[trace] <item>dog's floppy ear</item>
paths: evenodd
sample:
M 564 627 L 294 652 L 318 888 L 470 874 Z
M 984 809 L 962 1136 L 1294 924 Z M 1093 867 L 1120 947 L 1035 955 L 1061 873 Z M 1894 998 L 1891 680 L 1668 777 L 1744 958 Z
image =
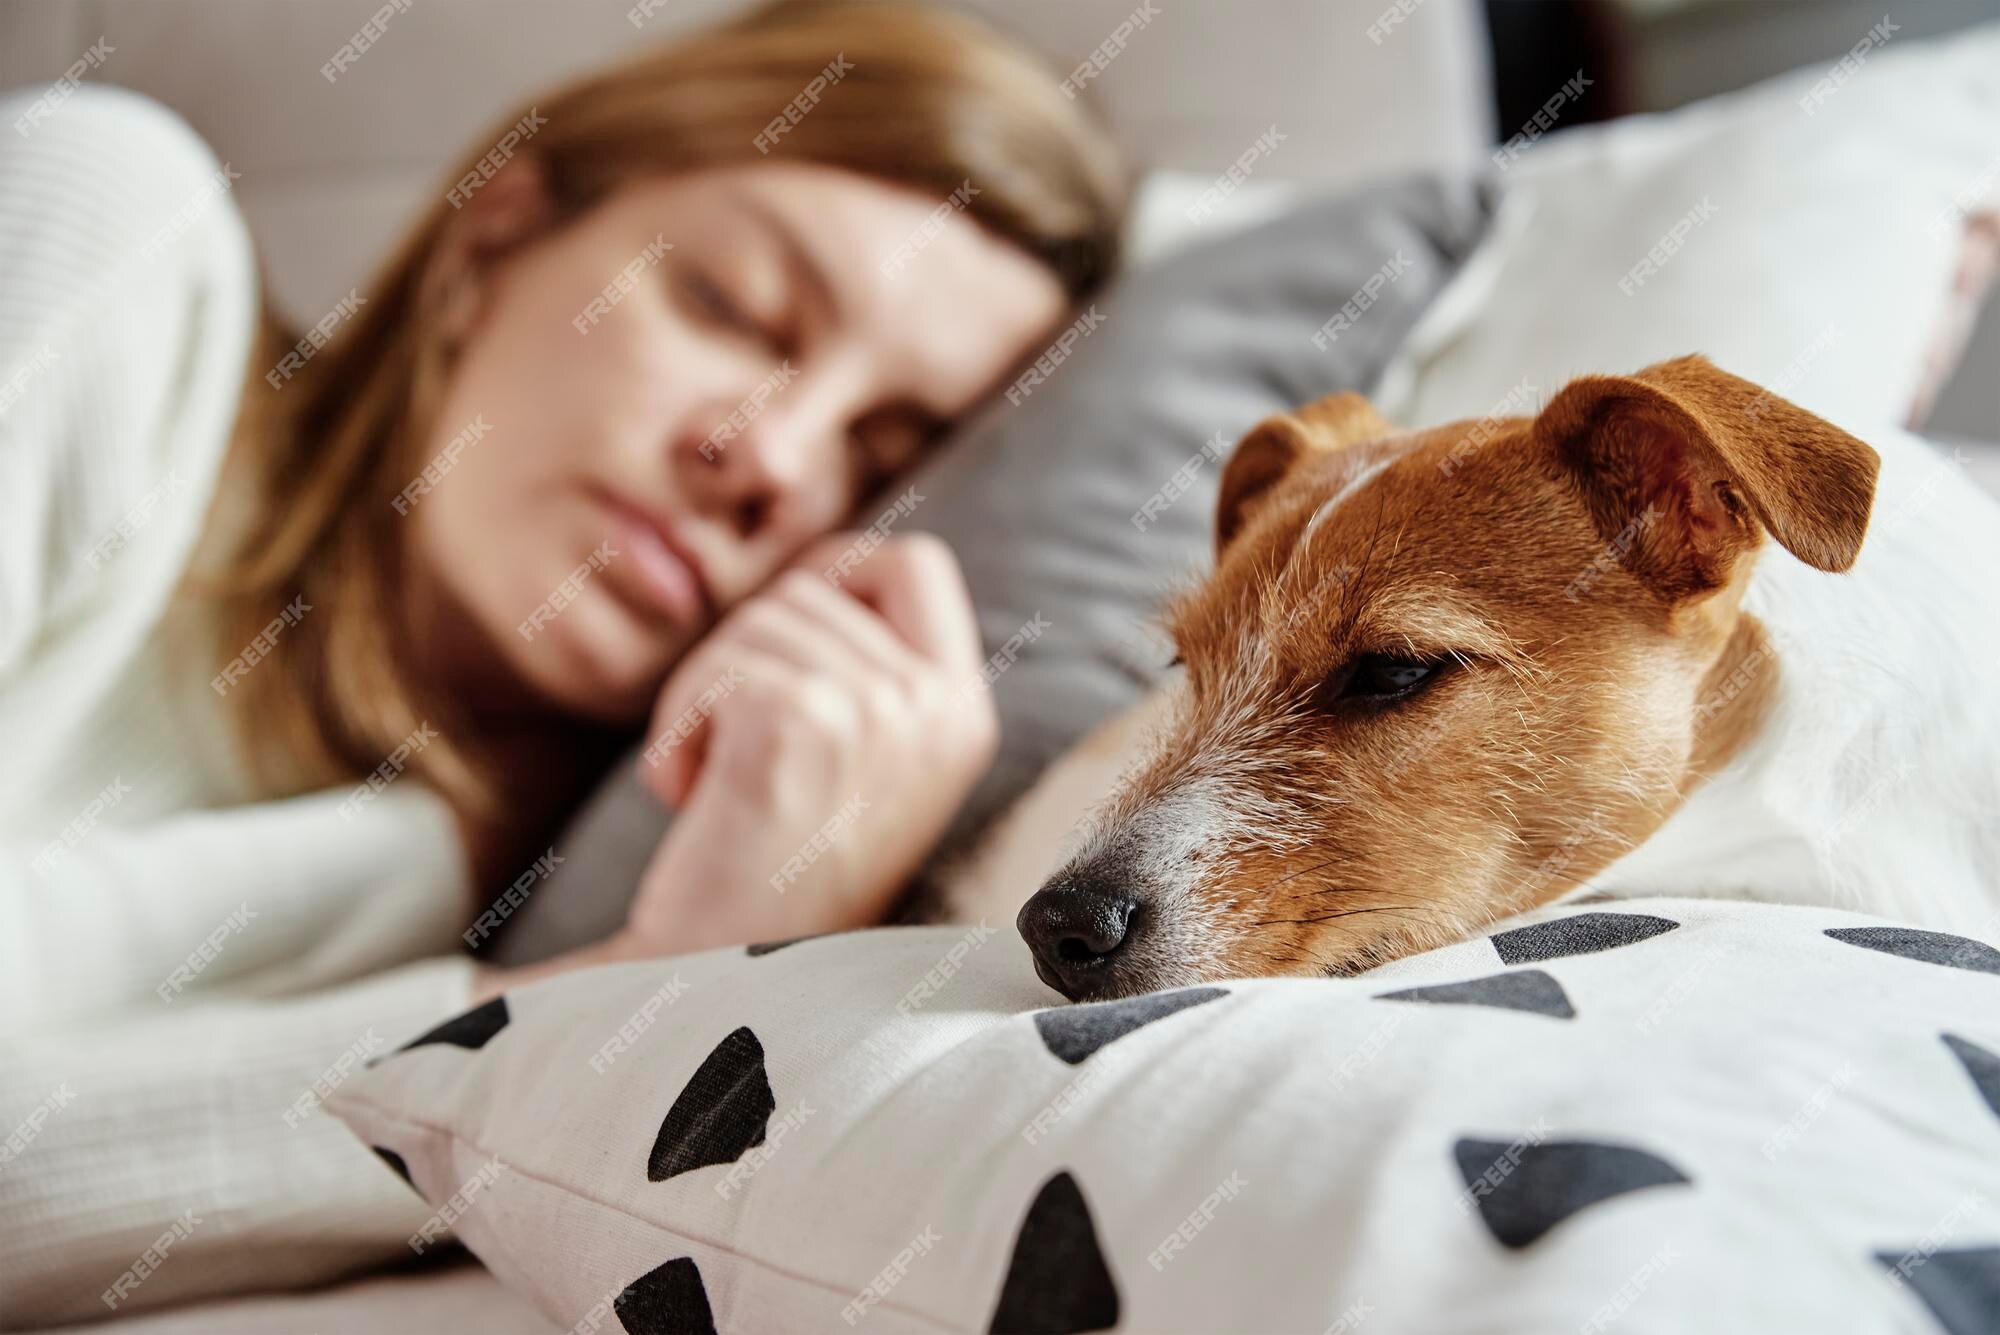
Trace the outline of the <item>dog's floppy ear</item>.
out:
M 1589 376 L 1573 381 L 1554 397 L 1534 422 L 1534 437 L 1556 457 L 1578 486 L 1598 528 L 1634 573 L 1669 599 L 1695 596 L 1726 585 L 1735 561 L 1755 549 L 1766 531 L 1791 553 L 1819 570 L 1846 571 L 1858 556 L 1869 518 L 1879 466 L 1878 455 L 1861 441 L 1786 401 L 1693 355 L 1655 365 L 1631 377 Z
M 1387 436 L 1394 428 L 1379 415 L 1365 397 L 1355 392 L 1340 392 L 1291 411 L 1270 416 L 1251 429 L 1232 451 L 1221 476 L 1215 528 L 1218 557 L 1241 529 L 1251 506 L 1274 486 L 1303 454 L 1318 450 L 1330 450 Z

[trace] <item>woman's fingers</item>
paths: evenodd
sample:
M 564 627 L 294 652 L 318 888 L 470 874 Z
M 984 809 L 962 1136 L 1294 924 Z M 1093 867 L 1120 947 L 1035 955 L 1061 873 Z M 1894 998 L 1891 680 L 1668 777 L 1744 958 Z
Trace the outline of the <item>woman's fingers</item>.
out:
M 787 571 L 772 584 L 771 595 L 829 635 L 839 639 L 856 661 L 901 687 L 911 685 L 921 665 L 911 645 L 905 642 L 873 608 L 833 585 L 821 575 L 802 568 Z
M 647 739 L 637 767 L 641 782 L 671 809 L 686 805 L 707 754 L 710 718 L 753 676 L 764 679 L 796 670 L 790 662 L 712 634 L 671 673 L 656 706 Z
M 947 544 L 933 535 L 918 533 L 893 537 L 859 560 L 843 559 L 854 546 L 856 534 L 836 534 L 815 545 L 798 564 L 813 572 L 832 566 L 847 570 L 841 588 L 877 611 L 899 637 L 929 661 L 959 676 L 976 672 L 982 643 L 975 614 L 958 562 Z
M 976 620 L 955 558 L 941 541 L 923 534 L 891 539 L 856 562 L 853 535 L 833 535 L 810 549 L 798 565 L 730 613 L 674 670 L 662 691 L 639 769 L 641 780 L 670 808 L 686 805 L 708 757 L 713 733 L 711 714 L 732 709 L 728 698 L 750 681 L 763 683 L 766 705 L 781 712 L 810 704 L 801 695 L 809 690 L 823 706 L 827 695 L 844 695 L 881 715 L 885 692 L 911 700 L 939 695 L 976 678 L 981 647 Z M 823 572 L 833 562 L 844 573 L 837 588 Z M 768 689 L 778 682 L 790 683 L 774 698 Z

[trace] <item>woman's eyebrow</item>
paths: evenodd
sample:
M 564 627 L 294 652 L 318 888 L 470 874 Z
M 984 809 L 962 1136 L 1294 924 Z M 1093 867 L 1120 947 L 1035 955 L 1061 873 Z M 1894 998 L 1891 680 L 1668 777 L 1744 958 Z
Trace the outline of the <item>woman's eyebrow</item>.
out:
M 807 291 L 808 299 L 835 320 L 840 316 L 841 304 L 826 276 L 789 222 L 763 201 L 746 192 L 738 194 L 736 202 L 741 209 L 755 219 L 782 252 L 785 265 Z
M 764 230 L 783 253 L 783 262 L 807 291 L 807 303 L 818 306 L 830 323 L 838 323 L 843 313 L 843 306 L 826 275 L 789 221 L 764 201 L 742 191 L 736 195 L 736 203 Z M 912 403 L 937 422 L 949 424 L 960 414 L 947 405 L 913 398 Z

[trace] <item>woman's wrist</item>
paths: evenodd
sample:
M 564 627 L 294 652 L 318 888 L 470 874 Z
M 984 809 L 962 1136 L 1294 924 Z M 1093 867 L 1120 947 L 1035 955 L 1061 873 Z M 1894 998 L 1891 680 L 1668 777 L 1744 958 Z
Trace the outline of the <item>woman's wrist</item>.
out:
M 549 959 L 528 965 L 507 967 L 482 964 L 475 966 L 472 1003 L 478 1005 L 515 988 L 576 969 L 653 957 L 661 952 L 646 949 L 629 931 L 622 930 L 603 940 Z

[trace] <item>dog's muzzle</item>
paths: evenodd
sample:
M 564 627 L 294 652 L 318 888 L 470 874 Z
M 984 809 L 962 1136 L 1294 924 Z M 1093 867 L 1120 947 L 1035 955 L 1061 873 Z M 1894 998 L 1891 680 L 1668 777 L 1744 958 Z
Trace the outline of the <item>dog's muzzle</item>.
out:
M 1089 877 L 1061 876 L 1031 897 L 1017 917 L 1017 929 L 1030 947 L 1039 977 L 1071 1000 L 1087 1000 L 1111 988 L 1121 953 L 1140 930 L 1138 901 L 1105 882 Z

